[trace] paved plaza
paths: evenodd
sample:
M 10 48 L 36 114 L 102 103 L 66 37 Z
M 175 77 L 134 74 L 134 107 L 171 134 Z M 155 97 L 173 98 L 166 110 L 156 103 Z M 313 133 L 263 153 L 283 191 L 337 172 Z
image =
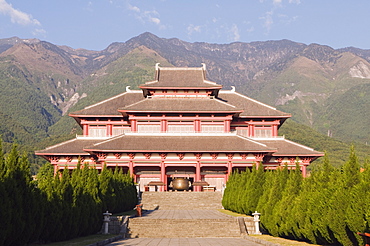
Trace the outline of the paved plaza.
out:
M 216 219 L 214 220 L 221 219 L 235 219 L 235 217 L 230 216 L 226 214 L 222 213 L 217 210 L 210 210 L 195 209 L 191 210 L 152 210 L 148 211 L 141 217 L 134 218 L 137 219 L 171 219 Z
M 183 246 L 187 245 L 198 246 L 241 246 L 245 245 L 252 246 L 261 246 L 261 244 L 250 241 L 245 239 L 239 238 L 134 238 L 132 239 L 126 239 L 109 244 L 110 245 L 122 245 L 129 246 L 127 245 L 150 246 Z

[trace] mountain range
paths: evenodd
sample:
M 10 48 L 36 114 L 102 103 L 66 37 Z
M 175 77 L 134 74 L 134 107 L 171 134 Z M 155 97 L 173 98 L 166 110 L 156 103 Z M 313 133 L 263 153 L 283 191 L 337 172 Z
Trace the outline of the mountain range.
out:
M 318 44 L 304 44 L 286 40 L 253 42 L 249 43 L 237 42 L 228 44 L 190 43 L 175 38 L 169 39 L 160 38 L 150 33 L 144 33 L 125 42 L 117 42 L 100 51 L 70 48 L 35 39 L 22 39 L 15 37 L 0 40 L 0 120 L 0 132 L 5 142 L 17 141 L 18 143 L 31 145 L 49 139 L 55 139 L 80 131 L 75 122 L 67 116 L 69 112 L 77 110 L 125 91 L 126 86 L 136 89 L 138 85 L 153 79 L 155 62 L 165 66 L 200 66 L 204 62 L 207 67 L 208 79 L 223 85 L 225 90 L 235 86 L 237 91 L 289 113 L 293 115 L 292 119 L 301 124 L 306 125 L 327 136 L 347 142 L 370 143 L 370 50 L 364 50 L 352 47 L 337 49 Z

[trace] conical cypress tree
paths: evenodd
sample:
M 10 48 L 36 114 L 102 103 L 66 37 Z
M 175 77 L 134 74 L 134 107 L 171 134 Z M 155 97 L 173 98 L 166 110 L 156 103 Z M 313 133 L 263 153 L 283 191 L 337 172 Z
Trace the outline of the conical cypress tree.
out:
M 254 165 L 251 173 L 249 176 L 248 185 L 245 203 L 246 207 L 244 211 L 245 214 L 251 214 L 256 211 L 258 203 L 259 200 L 263 193 L 263 187 L 265 180 L 265 173 L 264 168 L 262 164 L 258 164 L 258 168 Z
M 98 232 L 101 228 L 101 217 L 102 209 L 100 196 L 99 187 L 98 173 L 97 168 L 93 167 L 89 169 L 89 173 L 86 185 L 87 190 L 91 204 L 90 214 L 89 219 L 89 227 L 88 232 L 89 234 Z
M 288 179 L 284 190 L 282 193 L 282 197 L 280 201 L 275 206 L 274 210 L 275 223 L 280 225 L 277 230 L 278 235 L 289 238 L 294 236 L 293 232 L 291 228 L 295 221 L 295 216 L 291 212 L 287 212 L 287 209 L 291 210 L 295 199 L 297 198 L 301 191 L 303 178 L 298 161 L 297 160 L 295 170 L 290 170 Z M 276 215 L 280 215 L 277 218 Z
M 352 187 L 360 182 L 360 167 L 359 163 L 358 158 L 355 152 L 354 146 L 352 145 L 350 150 L 350 154 L 349 159 L 344 165 L 343 167 L 344 181 L 344 186 L 348 188 Z
M 23 231 L 18 231 L 22 234 L 22 239 L 28 243 L 34 242 L 38 239 L 41 232 L 42 222 L 40 215 L 43 213 L 39 198 L 39 191 L 36 187 L 32 179 L 30 168 L 30 164 L 26 154 L 24 154 L 18 159 L 19 163 L 19 170 L 21 178 L 22 179 L 18 180 L 20 187 L 20 191 L 22 198 L 22 202 L 21 206 L 23 207 L 22 222 L 26 225 L 23 229 Z
M 103 211 L 113 211 L 112 208 L 113 199 L 114 195 L 114 191 L 112 186 L 113 180 L 113 174 L 111 170 L 107 168 L 106 164 L 105 162 L 102 170 L 99 176 L 99 188 L 101 193 L 102 207 Z
M 267 171 L 265 174 L 266 180 L 263 186 L 263 193 L 260 198 L 258 202 L 257 209 L 258 212 L 261 213 L 261 223 L 262 227 L 268 231 L 267 222 L 266 212 L 269 208 L 268 207 L 269 198 L 275 184 L 276 175 L 276 171 Z
M 222 200 L 222 205 L 225 209 L 233 211 L 231 208 L 232 206 L 234 195 L 234 190 L 236 179 L 237 174 L 235 171 L 231 173 L 228 180 L 226 184 L 226 188 L 224 191 L 223 197 Z
M 304 182 L 303 189 L 298 199 L 300 199 L 300 205 L 302 208 L 302 214 L 297 214 L 301 229 L 300 230 L 304 238 L 306 238 L 313 243 L 322 244 L 327 244 L 336 243 L 336 240 L 329 227 L 332 215 L 331 212 L 331 203 L 336 199 L 332 199 L 335 192 L 340 181 L 340 172 L 331 166 L 327 153 L 324 158 L 324 162 L 322 166 L 312 172 L 310 177 L 305 179 L 308 182 Z
M 75 217 L 73 207 L 73 188 L 72 188 L 70 172 L 67 166 L 63 170 L 62 175 L 58 176 L 57 189 L 59 203 L 62 214 L 60 220 L 61 226 L 59 240 L 66 240 L 74 236 L 74 221 Z
M 272 235 L 277 236 L 278 234 L 278 226 L 280 225 L 275 224 L 276 217 L 273 216 L 282 216 L 280 215 L 275 215 L 275 209 L 274 211 L 275 206 L 281 199 L 288 177 L 288 170 L 286 166 L 282 169 L 279 169 L 274 172 L 273 179 L 272 187 L 269 187 L 269 192 L 267 199 L 266 203 L 262 207 L 263 217 L 261 217 L 261 221 L 268 230 Z
M 0 179 L 3 178 L 6 172 L 6 168 L 4 154 L 2 146 L 2 142 L 1 135 L 0 136 Z
M 355 205 L 359 196 L 357 187 L 360 183 L 360 166 L 353 146 L 352 145 L 350 152 L 349 160 L 345 163 L 342 169 L 343 172 L 340 176 L 340 182 L 337 186 L 335 191 L 331 200 L 331 209 L 330 213 L 331 217 L 331 223 L 329 226 L 338 242 L 344 245 L 357 245 L 357 240 L 355 235 L 351 228 L 357 228 L 352 223 L 357 220 L 357 216 L 359 215 L 359 211 L 355 211 L 351 207 L 351 205 Z
M 23 197 L 24 183 L 23 185 L 24 180 L 22 177 L 22 173 L 19 167 L 19 156 L 16 145 L 13 145 L 11 150 L 6 159 L 5 188 L 10 206 L 12 211 L 8 211 L 7 216 L 10 216 L 12 221 L 7 228 L 7 236 L 5 240 L 5 245 L 11 245 L 17 244 L 21 245 L 27 242 L 17 236 L 19 231 L 23 231 L 26 225 L 23 220 L 23 216 L 25 212 Z

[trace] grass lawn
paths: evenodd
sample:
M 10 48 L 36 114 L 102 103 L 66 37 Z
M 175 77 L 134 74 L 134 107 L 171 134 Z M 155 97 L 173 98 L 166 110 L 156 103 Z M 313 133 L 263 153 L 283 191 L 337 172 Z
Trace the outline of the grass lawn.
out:
M 249 235 L 249 236 L 257 238 L 274 243 L 279 244 L 283 246 L 315 246 L 317 244 L 309 244 L 309 243 L 292 240 L 282 238 L 278 237 L 274 237 L 269 235 Z
M 222 212 L 222 213 L 236 217 L 253 217 L 245 214 L 241 214 L 227 210 L 223 209 L 218 209 L 218 211 Z

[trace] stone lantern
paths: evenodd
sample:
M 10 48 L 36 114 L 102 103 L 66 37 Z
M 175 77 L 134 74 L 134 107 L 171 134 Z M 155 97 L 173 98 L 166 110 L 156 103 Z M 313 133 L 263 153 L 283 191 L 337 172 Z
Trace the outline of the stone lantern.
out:
M 103 220 L 104 226 L 104 230 L 103 234 L 109 234 L 109 229 L 108 231 L 109 225 L 110 217 L 112 214 L 107 211 L 104 213 L 103 214 L 104 218 Z
M 262 234 L 259 229 L 259 224 L 260 218 L 259 220 L 260 212 L 259 214 L 256 210 L 255 213 L 251 214 L 254 216 L 253 222 L 254 220 L 255 226 L 255 230 L 254 234 L 259 235 L 261 235 Z

